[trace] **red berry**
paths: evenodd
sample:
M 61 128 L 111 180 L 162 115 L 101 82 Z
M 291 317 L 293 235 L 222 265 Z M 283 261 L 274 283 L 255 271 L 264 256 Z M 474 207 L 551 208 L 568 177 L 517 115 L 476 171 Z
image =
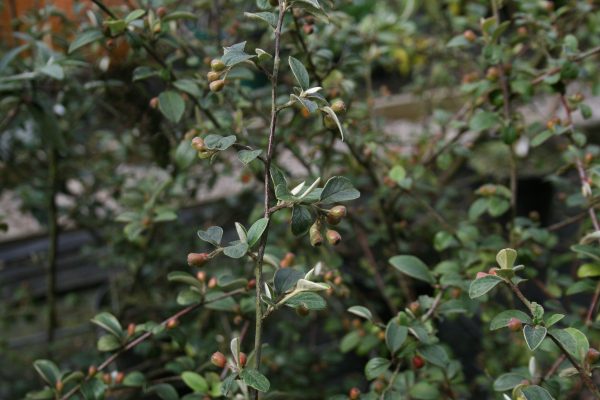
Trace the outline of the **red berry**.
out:
M 241 352 L 240 351 L 239 358 L 239 363 L 241 367 L 244 367 L 246 365 L 247 359 L 247 355 L 245 353 Z
M 221 368 L 225 367 L 227 360 L 224 354 L 220 352 L 215 352 L 211 357 L 211 363 L 216 366 L 220 368 Z
M 354 387 L 350 389 L 349 394 L 349 399 L 352 400 L 358 400 L 361 393 L 359 389 L 355 387 Z
M 511 318 L 508 323 L 507 326 L 511 331 L 516 332 L 521 330 L 522 328 L 522 322 L 516 318 Z
M 208 253 L 189 253 L 187 257 L 187 261 L 189 266 L 197 267 L 201 267 L 202 266 L 210 259 Z
M 474 42 L 477 38 L 477 35 L 471 30 L 466 30 L 463 34 L 464 38 L 468 41 L 470 42 Z
M 105 373 L 102 378 L 103 382 L 107 385 L 110 385 L 112 382 L 112 378 L 110 374 L 106 373 Z
M 423 358 L 417 355 L 415 355 L 412 360 L 412 363 L 415 369 L 421 369 L 425 364 L 425 362 Z
M 168 321 L 166 326 L 167 326 L 168 329 L 172 329 L 176 327 L 178 324 L 178 320 L 175 318 L 173 318 Z
M 125 377 L 125 374 L 122 372 L 118 372 L 115 378 L 115 383 L 117 384 L 121 384 L 123 381 Z
M 247 284 L 247 289 L 250 290 L 255 288 L 256 286 L 256 279 L 250 279 Z

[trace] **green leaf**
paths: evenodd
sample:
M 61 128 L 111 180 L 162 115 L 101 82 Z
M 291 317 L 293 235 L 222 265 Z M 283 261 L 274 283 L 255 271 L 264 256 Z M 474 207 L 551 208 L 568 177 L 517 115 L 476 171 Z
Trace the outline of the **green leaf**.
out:
M 563 314 L 552 314 L 545 322 L 545 326 L 548 328 L 555 324 L 564 318 L 566 316 Z
M 316 9 L 321 9 L 321 7 L 318 1 L 319 0 L 294 0 L 295 3 L 305 3 Z
M 107 312 L 103 312 L 98 314 L 93 318 L 92 317 L 91 322 L 99 326 L 112 334 L 118 338 L 124 338 L 124 332 L 118 320 L 111 314 Z
M 241 371 L 239 376 L 247 385 L 259 391 L 263 392 L 267 392 L 270 388 L 270 384 L 269 380 L 256 369 L 248 369 L 246 368 Z
M 164 22 L 169 22 L 167 21 L 182 19 L 195 20 L 199 19 L 197 15 L 193 13 L 184 11 L 173 11 L 165 16 L 162 20 Z
M 294 288 L 298 280 L 303 278 L 304 274 L 301 272 L 292 268 L 279 268 L 275 273 L 273 280 L 274 289 L 276 294 L 279 295 L 285 293 Z
M 495 113 L 487 111 L 479 111 L 473 116 L 469 122 L 469 127 L 471 131 L 478 132 L 488 130 L 496 125 L 500 123 L 500 117 Z
M 183 92 L 187 93 L 196 98 L 202 97 L 202 93 L 199 88 L 196 82 L 190 79 L 180 79 L 174 82 L 173 81 L 173 86 L 179 90 Z
M 524 375 L 516 373 L 505 373 L 498 377 L 494 382 L 493 386 L 494 390 L 499 392 L 511 390 L 515 387 L 519 385 L 522 381 L 528 379 Z
M 419 280 L 424 281 L 430 284 L 434 284 L 435 280 L 433 275 L 428 268 L 421 260 L 416 257 L 409 255 L 398 255 L 389 259 L 390 264 L 398 270 L 403 273 L 411 277 Z
M 185 306 L 201 302 L 201 296 L 199 292 L 195 290 L 189 289 L 185 289 L 178 293 L 176 300 L 177 304 Z
M 109 28 L 111 36 L 115 37 L 121 34 L 127 29 L 127 25 L 125 21 L 120 19 L 116 19 L 118 20 L 112 20 L 104 21 L 103 24 Z
M 342 353 L 346 353 L 350 351 L 356 347 L 362 339 L 359 331 L 353 330 L 344 336 L 340 342 L 340 350 Z
M 184 271 L 175 271 L 168 273 L 167 278 L 169 282 L 175 282 L 182 283 L 197 287 L 198 289 L 202 289 L 202 284 L 196 277 L 189 273 Z
M 249 248 L 248 243 L 243 242 L 239 241 L 233 241 L 229 246 L 225 247 L 223 253 L 228 257 L 236 259 L 241 258 L 245 256 Z
M 190 371 L 186 371 L 181 374 L 181 377 L 185 384 L 190 388 L 196 393 L 203 394 L 207 392 L 209 388 L 207 382 L 204 377 L 203 377 L 197 373 Z
M 42 379 L 52 387 L 54 387 L 57 381 L 60 380 L 61 376 L 60 370 L 58 368 L 52 361 L 43 359 L 39 359 L 41 360 L 36 360 L 33 364 L 35 369 Z
M 507 327 L 509 322 L 512 318 L 516 318 L 523 323 L 532 323 L 531 318 L 525 313 L 521 311 L 517 310 L 505 310 L 497 315 L 493 318 L 490 324 L 490 330 L 496 330 L 502 328 Z
M 481 278 L 473 280 L 470 285 L 469 290 L 469 295 L 472 300 L 478 297 L 482 296 L 494 288 L 498 284 L 503 281 L 500 277 L 493 275 L 488 275 Z
M 321 108 L 336 124 L 341 136 L 341 140 L 344 141 L 344 131 L 340 121 L 337 115 L 334 110 L 330 107 L 329 106 L 325 106 Z
M 230 135 L 225 137 L 218 135 L 211 134 L 206 136 L 204 140 L 205 146 L 208 150 L 214 150 L 223 151 L 229 148 L 235 143 L 237 139 L 235 135 Z
M 553 329 L 550 333 L 567 351 L 569 353 L 575 357 L 579 357 L 577 346 L 577 342 L 575 338 L 568 331 L 564 329 Z
M 324 204 L 328 204 L 353 200 L 360 197 L 360 192 L 356 190 L 349 179 L 341 176 L 334 176 L 327 181 L 320 195 L 320 202 Z
M 419 400 L 437 400 L 441 398 L 439 391 L 435 386 L 429 383 L 424 381 L 420 381 L 411 387 L 409 392 L 412 399 Z
M 49 65 L 45 65 L 39 69 L 40 74 L 41 73 L 57 80 L 63 80 L 64 78 L 64 71 L 62 67 L 60 65 L 56 64 L 47 64 Z
M 141 18 L 146 12 L 146 11 L 141 9 L 137 9 L 132 11 L 125 17 L 125 22 L 128 24 L 132 22 L 137 19 Z
M 538 325 L 536 326 L 526 325 L 523 329 L 523 334 L 526 342 L 529 348 L 533 351 L 541 344 L 547 333 L 547 329 L 545 327 Z
M 123 383 L 124 386 L 133 387 L 139 387 L 143 386 L 146 382 L 146 380 L 144 376 L 141 372 L 137 371 L 135 371 L 130 373 L 124 378 Z
M 527 386 L 521 389 L 521 391 L 525 399 L 526 400 L 554 400 L 554 399 L 547 390 L 539 386 L 531 385 L 532 386 Z
M 142 80 L 155 76 L 159 75 L 159 71 L 147 66 L 141 66 L 136 68 L 133 72 L 132 81 L 135 82 L 141 80 Z
M 118 338 L 111 334 L 107 334 L 100 337 L 97 343 L 97 349 L 102 352 L 106 352 L 113 351 L 119 349 L 122 345 Z
M 600 276 L 600 264 L 598 263 L 587 263 L 582 265 L 578 268 L 577 275 L 580 278 L 588 278 Z
M 370 310 L 363 306 L 353 306 L 347 309 L 347 311 L 353 314 L 363 318 L 367 320 L 372 321 L 373 319 L 372 312 L 371 314 Z
M 295 58 L 290 56 L 288 60 L 291 69 L 294 76 L 300 87 L 304 90 L 308 89 L 310 81 L 309 80 L 309 76 L 307 70 L 301 62 Z
M 270 12 L 258 12 L 256 13 L 244 12 L 244 15 L 249 18 L 262 20 L 268 23 L 272 28 L 276 28 L 278 19 L 276 15 L 274 13 Z
M 591 258 L 597 261 L 600 261 L 600 249 L 594 246 L 590 245 L 573 245 L 570 249 L 578 253 L 582 256 Z
M 390 361 L 384 358 L 377 357 L 369 360 L 365 367 L 365 375 L 368 380 L 374 379 L 385 373 L 391 365 Z
M 55 390 L 51 388 L 47 387 L 46 388 L 38 391 L 32 392 L 27 393 L 25 400 L 52 400 L 56 399 L 55 392 Z
M 293 296 L 285 301 L 285 305 L 295 308 L 302 306 L 309 310 L 321 310 L 326 309 L 327 305 L 325 301 L 321 296 L 316 293 L 312 292 L 302 292 Z
M 75 40 L 69 45 L 68 53 L 71 53 L 91 43 L 99 40 L 104 38 L 104 35 L 102 31 L 98 29 L 94 29 L 83 32 L 76 36 Z
M 212 301 L 214 299 L 222 297 L 225 293 L 221 291 L 212 291 L 207 293 L 205 303 L 206 303 L 204 307 L 207 308 L 220 311 L 234 311 L 237 306 L 236 302 L 230 297 L 226 297 L 216 301 Z
M 577 348 L 577 352 L 576 356 L 581 360 L 585 359 L 586 356 L 589 350 L 589 342 L 585 334 L 579 330 L 575 328 L 569 327 L 570 328 L 563 329 L 570 334 L 575 340 Z
M 391 353 L 393 354 L 397 352 L 405 341 L 407 337 L 408 333 L 408 329 L 406 326 L 402 326 L 396 321 L 392 319 L 387 325 L 385 334 L 385 338 L 386 344 Z
M 205 231 L 200 230 L 196 233 L 200 239 L 211 244 L 215 246 L 219 246 L 221 242 L 223 234 L 223 229 L 218 226 L 211 226 Z
M 159 109 L 166 118 L 175 123 L 179 122 L 182 117 L 185 110 L 185 102 L 180 94 L 171 90 L 162 92 L 158 97 L 159 103 Z
M 247 241 L 249 246 L 252 247 L 259 241 L 268 225 L 269 219 L 267 218 L 261 218 L 252 225 L 248 231 L 247 236 Z
M 442 346 L 437 344 L 433 344 L 418 349 L 418 352 L 422 355 L 425 360 L 434 365 L 442 368 L 446 368 L 449 361 L 449 358 L 445 350 Z
M 300 236 L 306 234 L 310 228 L 314 221 L 314 219 L 310 211 L 307 207 L 303 206 L 295 205 L 292 210 L 291 227 L 292 233 L 296 236 Z
M 496 256 L 496 260 L 501 269 L 511 269 L 514 265 L 514 263 L 517 257 L 517 252 L 513 249 L 507 248 L 499 251 Z
M 240 43 L 235 44 L 229 47 L 224 47 L 224 54 L 221 59 L 227 67 L 232 67 L 240 63 L 251 59 L 256 56 L 246 54 L 244 50 L 246 43 L 245 41 Z
M 262 152 L 262 150 L 258 149 L 260 150 L 240 150 L 238 153 L 238 158 L 242 163 L 246 165 L 250 163 L 252 161 L 259 157 Z
M 172 385 L 164 383 L 151 386 L 146 390 L 146 393 L 154 393 L 163 400 L 178 400 L 179 396 L 177 392 Z

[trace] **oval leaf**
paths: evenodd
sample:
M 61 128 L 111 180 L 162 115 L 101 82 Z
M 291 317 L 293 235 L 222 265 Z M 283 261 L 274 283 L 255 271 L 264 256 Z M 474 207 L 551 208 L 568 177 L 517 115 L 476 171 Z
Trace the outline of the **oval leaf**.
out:
M 398 255 L 398 256 L 391 257 L 389 261 L 391 265 L 401 272 L 411 277 L 432 284 L 436 283 L 434 277 L 425 264 L 421 260 L 416 257 L 408 255 Z

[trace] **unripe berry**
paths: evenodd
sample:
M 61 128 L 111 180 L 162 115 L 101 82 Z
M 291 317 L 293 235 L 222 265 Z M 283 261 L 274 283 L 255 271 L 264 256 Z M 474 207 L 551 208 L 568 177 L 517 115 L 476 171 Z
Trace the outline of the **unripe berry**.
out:
M 412 363 L 415 369 L 421 369 L 425 364 L 425 362 L 423 358 L 417 355 L 415 355 L 412 360 Z
M 419 312 L 421 307 L 419 302 L 418 301 L 414 301 L 410 303 L 408 308 L 413 314 L 417 315 Z
M 334 245 L 338 245 L 341 241 L 341 236 L 338 231 L 328 229 L 326 232 L 326 237 L 329 244 Z
M 599 358 L 600 360 L 600 351 L 594 348 L 589 348 L 586 358 L 589 364 L 592 364 L 598 361 Z
M 128 326 L 127 331 L 128 336 L 133 336 L 135 334 L 136 326 L 134 323 L 130 323 Z
M 150 100 L 149 104 L 151 108 L 156 109 L 157 109 L 159 104 L 159 100 L 158 97 L 154 97 Z
M 381 330 L 378 333 L 377 331 L 377 336 L 379 340 L 384 341 L 385 339 L 385 332 Z
M 332 280 L 334 276 L 332 271 L 329 271 L 325 273 L 324 277 L 324 281 L 330 281 Z
M 55 385 L 55 387 L 56 391 L 60 393 L 64 389 L 64 385 L 62 381 L 60 380 L 58 380 Z
M 522 328 L 522 323 L 519 319 L 515 318 L 511 318 L 508 323 L 507 326 L 511 331 L 516 332 L 520 331 Z
M 91 377 L 95 376 L 97 372 L 97 367 L 93 365 L 90 365 L 88 369 L 88 376 Z
M 486 78 L 491 81 L 497 81 L 500 75 L 499 69 L 496 67 L 491 67 L 487 70 L 486 74 Z
M 223 353 L 216 351 L 211 357 L 211 363 L 217 367 L 219 368 L 223 368 L 226 364 L 227 361 L 225 356 Z
M 341 276 L 337 276 L 337 278 L 336 276 L 333 282 L 336 286 L 340 286 L 343 282 L 343 278 Z
M 331 109 L 337 114 L 342 114 L 346 112 L 346 106 L 343 100 L 335 100 L 331 105 Z
M 117 384 L 121 384 L 123 381 L 125 377 L 125 374 L 122 372 L 118 372 L 115 378 L 115 383 Z
M 350 389 L 349 394 L 349 399 L 351 400 L 355 400 L 359 399 L 361 393 L 359 389 L 355 387 L 354 387 Z
M 462 292 L 463 291 L 459 288 L 456 288 L 456 287 L 451 290 L 451 297 L 455 299 L 457 299 L 461 296 Z
M 204 271 L 200 271 L 196 274 L 196 278 L 201 282 L 205 282 L 206 280 L 206 272 Z
M 326 115 L 325 115 L 323 119 L 324 125 L 327 129 L 336 129 L 337 127 L 337 125 L 333 118 L 328 114 Z
M 547 122 L 546 127 L 550 130 L 554 130 L 555 126 L 561 124 L 561 122 L 560 118 L 556 117 L 554 117 Z
M 328 211 L 328 215 L 331 215 L 337 218 L 344 218 L 347 214 L 347 210 L 345 206 L 341 205 L 340 206 L 336 206 L 332 208 Z
M 247 359 L 247 355 L 245 353 L 241 352 L 239 354 L 239 363 L 241 367 L 244 367 L 246 365 Z
M 528 31 L 526 27 L 522 26 L 518 28 L 517 32 L 520 37 L 527 37 L 528 33 Z
M 306 317 L 309 313 L 309 309 L 303 305 L 299 305 L 295 310 L 297 315 L 301 316 L 302 317 Z
M 466 30 L 463 34 L 464 38 L 468 41 L 470 42 L 474 42 L 477 38 L 477 35 L 471 30 Z
M 217 279 L 216 277 L 212 277 L 208 282 L 208 288 L 212 289 L 213 288 L 217 287 Z
M 318 222 L 315 222 L 311 227 L 309 232 L 310 242 L 313 247 L 316 247 L 322 245 L 323 241 L 323 237 L 320 231 L 320 227 Z
M 167 8 L 163 6 L 162 6 L 157 9 L 156 13 L 159 18 L 163 18 L 167 13 Z
M 168 328 L 166 329 L 171 329 L 175 328 L 178 324 L 178 320 L 175 318 L 173 318 L 168 321 L 166 327 Z
M 112 378 L 110 374 L 106 373 L 105 373 L 102 378 L 102 380 L 106 385 L 110 385 L 112 382 Z
M 220 75 L 220 73 L 213 71 L 211 71 L 207 73 L 207 79 L 209 82 L 213 82 L 219 79 Z
M 204 265 L 210 259 L 208 253 L 189 253 L 187 257 L 187 261 L 189 266 L 194 267 L 200 267 Z
M 382 393 L 386 386 L 384 382 L 382 380 L 378 379 L 373 383 L 373 390 L 377 393 Z
M 209 87 L 212 92 L 219 92 L 223 89 L 225 85 L 225 81 L 223 79 L 219 79 L 214 81 L 209 84 Z
M 488 273 L 484 272 L 478 272 L 476 275 L 476 279 L 479 279 L 489 275 Z
M 222 60 L 218 59 L 213 59 L 210 65 L 212 70 L 218 72 L 225 70 L 226 66 L 224 62 Z

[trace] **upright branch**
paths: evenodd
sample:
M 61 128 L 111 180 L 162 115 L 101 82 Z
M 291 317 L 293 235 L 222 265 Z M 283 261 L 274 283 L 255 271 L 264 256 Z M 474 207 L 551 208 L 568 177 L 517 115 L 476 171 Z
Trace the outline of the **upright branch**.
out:
M 280 61 L 280 43 L 281 31 L 287 6 L 285 1 L 279 2 L 279 14 L 277 24 L 275 30 L 275 43 L 273 71 L 271 75 L 271 114 L 268 141 L 267 152 L 264 163 L 265 167 L 264 176 L 264 217 L 269 218 L 272 212 L 270 205 L 272 201 L 272 192 L 270 172 L 271 163 L 273 158 L 275 146 L 275 138 L 278 110 L 276 102 Z M 255 368 L 259 370 L 261 359 L 262 337 L 262 302 L 261 298 L 264 284 L 263 279 L 263 262 L 268 236 L 269 225 L 267 228 L 260 241 L 255 267 L 256 291 L 256 307 L 255 344 L 254 348 L 255 356 Z M 254 390 L 254 398 L 258 398 L 258 391 Z

